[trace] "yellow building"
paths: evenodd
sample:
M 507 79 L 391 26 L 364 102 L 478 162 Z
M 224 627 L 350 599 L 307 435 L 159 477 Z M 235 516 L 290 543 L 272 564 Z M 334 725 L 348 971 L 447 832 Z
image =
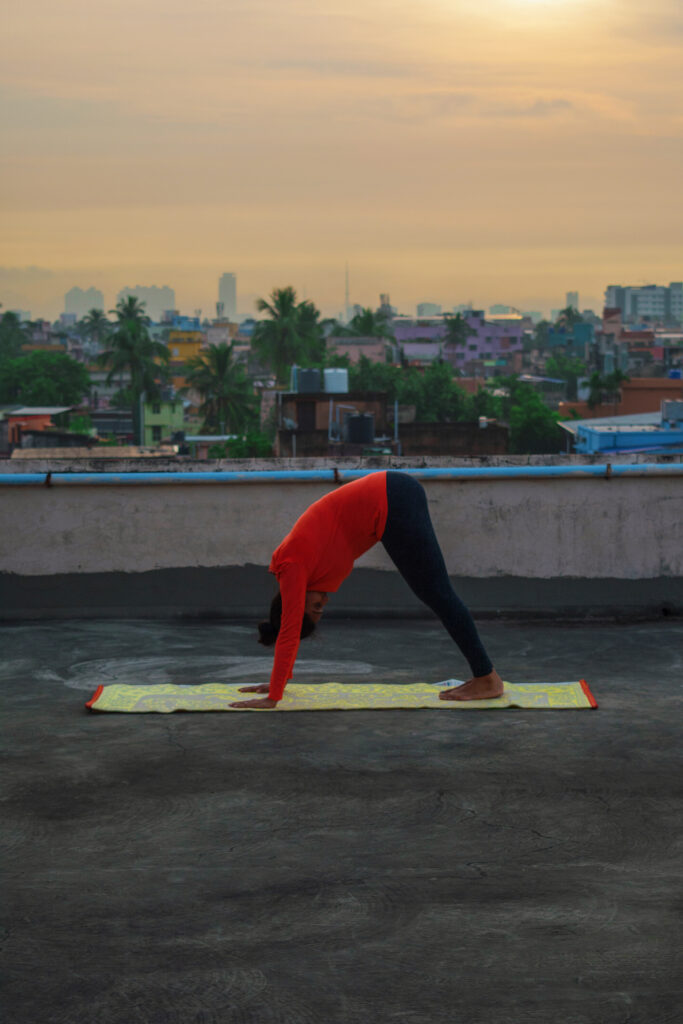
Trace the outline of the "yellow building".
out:
M 186 382 L 185 375 L 185 366 L 188 360 L 199 355 L 205 342 L 204 332 L 197 330 L 170 330 L 167 344 L 169 351 L 169 381 L 177 389 L 184 387 Z

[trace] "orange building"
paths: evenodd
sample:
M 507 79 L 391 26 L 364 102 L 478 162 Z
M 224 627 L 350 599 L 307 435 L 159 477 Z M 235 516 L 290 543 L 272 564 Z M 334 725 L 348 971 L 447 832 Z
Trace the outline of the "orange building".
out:
M 659 412 L 663 400 L 683 400 L 683 381 L 660 377 L 656 378 L 633 378 L 620 384 L 620 401 L 600 404 L 591 409 L 586 402 L 559 402 L 559 417 L 569 419 L 573 410 L 582 418 L 627 415 L 639 413 Z
M 7 424 L 7 441 L 10 446 L 20 445 L 22 430 L 45 430 L 55 425 L 52 421 L 52 417 L 69 412 L 72 407 L 36 407 L 29 406 L 16 408 L 5 414 L 5 420 Z

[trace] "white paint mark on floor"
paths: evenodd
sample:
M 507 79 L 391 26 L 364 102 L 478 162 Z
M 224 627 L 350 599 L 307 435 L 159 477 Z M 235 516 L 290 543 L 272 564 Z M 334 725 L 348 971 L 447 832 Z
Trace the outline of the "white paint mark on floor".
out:
M 148 657 L 89 660 L 75 664 L 61 674 L 48 670 L 41 670 L 37 674 L 40 679 L 59 681 L 69 688 L 86 691 L 92 690 L 99 685 L 119 684 L 146 685 L 169 683 L 196 684 L 210 682 L 225 682 L 244 679 L 251 681 L 256 677 L 265 682 L 269 680 L 273 661 L 272 656 L 239 657 L 233 656 L 201 656 L 180 654 L 169 657 Z M 339 676 L 371 676 L 374 670 L 371 664 L 358 661 L 333 661 L 314 659 L 299 659 L 295 666 L 295 679 L 313 675 L 323 682 Z

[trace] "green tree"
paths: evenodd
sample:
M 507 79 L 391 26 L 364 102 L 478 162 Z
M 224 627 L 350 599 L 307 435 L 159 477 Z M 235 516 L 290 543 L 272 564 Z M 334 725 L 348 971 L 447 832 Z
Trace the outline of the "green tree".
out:
M 562 432 L 557 423 L 560 414 L 549 409 L 532 385 L 522 381 L 515 375 L 494 378 L 490 383 L 498 390 L 504 392 L 505 397 L 489 396 L 489 408 L 478 415 L 494 415 L 499 419 L 508 423 L 510 431 L 509 444 L 511 453 L 520 454 L 556 453 L 562 450 L 563 440 Z
M 564 380 L 567 385 L 567 400 L 572 401 L 577 401 L 578 385 L 578 379 L 586 375 L 586 366 L 581 360 L 569 357 L 562 353 L 558 352 L 547 360 L 546 369 L 548 375 Z
M 553 326 L 551 322 L 546 320 L 541 320 L 534 326 L 533 346 L 532 346 L 543 352 L 548 346 L 549 334 L 550 328 Z
M 267 317 L 257 323 L 252 338 L 252 347 L 258 358 L 271 368 L 280 382 L 285 382 L 288 370 L 294 364 L 320 365 L 325 359 L 324 326 L 320 318 L 320 313 L 311 301 L 298 302 L 295 288 L 287 287 L 273 290 L 268 300 L 259 298 L 256 304 L 259 312 L 266 313 Z
M 360 312 L 355 314 L 346 326 L 339 327 L 339 335 L 361 337 L 370 337 L 385 338 L 393 341 L 394 336 L 388 315 L 382 310 L 374 311 L 368 307 L 363 307 Z
M 227 443 L 228 455 L 232 458 L 265 458 L 273 455 L 273 442 L 267 435 L 258 430 L 250 430 L 243 436 Z
M 0 371 L 0 402 L 20 402 L 26 405 L 40 406 L 45 405 L 64 406 L 79 405 L 90 390 L 91 382 L 86 368 L 64 353 L 58 352 L 36 351 L 4 362 Z
M 12 359 L 20 355 L 22 346 L 27 340 L 26 335 L 19 319 L 15 313 L 7 311 L 2 316 L 0 320 L 0 364 L 8 359 Z
M 509 418 L 510 438 L 510 452 L 517 454 L 535 454 L 559 452 L 562 448 L 562 433 L 557 423 L 558 413 L 551 411 L 529 384 L 519 383 L 513 389 Z
M 579 323 L 583 323 L 583 318 L 578 310 L 572 306 L 566 306 L 560 313 L 556 322 L 556 326 L 560 327 L 564 327 L 571 333 L 575 325 Z
M 131 407 L 135 437 L 140 445 L 143 440 L 141 434 L 140 399 L 144 392 L 149 400 L 159 397 L 159 380 L 169 359 L 169 353 L 167 347 L 151 338 L 148 329 L 150 320 L 145 313 L 143 304 L 132 295 L 119 301 L 115 310 L 110 311 L 117 317 L 114 328 L 106 340 L 107 346 L 98 358 L 98 364 L 108 369 L 107 384 L 111 383 L 117 375 L 128 372 L 130 376 Z
M 619 396 L 621 384 L 630 380 L 629 376 L 624 374 L 621 370 L 617 369 L 605 376 L 603 382 L 608 401 L 616 401 Z
M 351 390 L 386 392 L 389 403 L 397 400 L 404 405 L 415 405 L 417 420 L 423 422 L 451 422 L 467 418 L 468 408 L 468 397 L 456 382 L 453 369 L 446 363 L 434 362 L 423 371 L 415 367 L 402 367 L 372 362 L 362 355 L 360 361 L 350 369 L 349 380 Z
M 465 317 L 460 313 L 455 314 L 448 314 L 444 317 L 446 330 L 445 339 L 446 344 L 457 346 L 464 346 L 467 342 L 468 338 L 477 333 L 469 324 Z
M 375 363 L 368 359 L 365 355 L 361 355 L 359 361 L 349 368 L 349 386 L 351 390 L 387 392 L 388 401 L 393 402 L 398 396 L 398 392 L 404 371 L 400 367 L 385 363 Z
M 241 434 L 254 419 L 257 401 L 242 365 L 235 361 L 234 344 L 223 342 L 218 345 L 211 345 L 203 352 L 188 361 L 186 377 L 188 387 L 196 389 L 202 397 L 200 412 L 204 418 L 205 429 L 219 433 L 232 432 Z
M 602 403 L 605 386 L 605 381 L 598 371 L 592 373 L 588 381 L 589 393 L 587 400 L 588 407 L 593 410 Z
M 88 313 L 79 323 L 78 327 L 81 334 L 84 338 L 94 342 L 99 346 L 106 340 L 112 329 L 112 324 L 102 310 L 92 308 Z

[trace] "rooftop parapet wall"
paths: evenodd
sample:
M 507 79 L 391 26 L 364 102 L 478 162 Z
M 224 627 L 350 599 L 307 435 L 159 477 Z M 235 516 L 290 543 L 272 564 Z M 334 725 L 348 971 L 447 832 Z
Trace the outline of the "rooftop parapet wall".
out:
M 274 581 L 266 572 L 271 553 L 305 507 L 335 486 L 332 472 L 326 480 L 277 478 L 251 474 L 249 483 L 189 480 L 123 483 L 114 480 L 87 485 L 76 476 L 57 486 L 6 486 L 0 487 L 2 584 L 0 614 L 7 618 L 47 615 L 207 615 L 250 616 L 260 613 L 272 594 Z M 654 469 L 679 475 L 619 476 L 609 472 L 591 476 L 496 476 L 491 474 L 530 468 L 527 460 L 505 458 L 460 461 L 466 470 L 484 470 L 459 479 L 434 478 L 422 472 L 432 515 L 449 572 L 462 595 L 479 613 L 538 614 L 546 612 L 651 614 L 683 607 L 680 578 L 683 574 L 683 478 L 680 459 Z M 365 555 L 328 607 L 340 614 L 414 614 L 420 609 L 379 544 Z M 556 470 L 598 466 L 594 459 L 553 459 Z M 305 460 L 307 468 L 332 469 L 328 460 Z M 392 458 L 395 468 L 416 468 Z M 343 471 L 362 460 L 345 460 Z M 627 462 L 614 459 L 615 470 Z

